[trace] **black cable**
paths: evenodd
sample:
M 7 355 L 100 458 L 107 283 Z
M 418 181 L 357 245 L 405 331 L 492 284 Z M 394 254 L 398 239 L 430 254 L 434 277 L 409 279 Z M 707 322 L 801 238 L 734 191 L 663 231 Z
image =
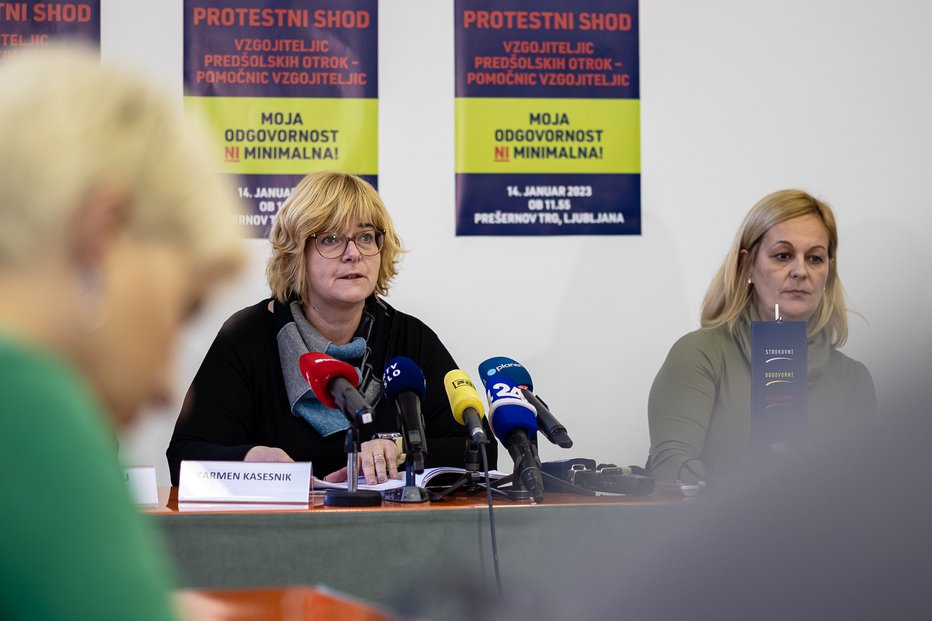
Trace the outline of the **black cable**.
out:
M 492 495 L 492 489 L 490 481 L 488 462 L 485 444 L 480 443 L 479 447 L 482 459 L 485 476 L 485 484 L 487 495 L 489 513 L 491 540 L 493 555 L 493 562 L 497 586 L 499 595 L 502 595 L 502 590 L 498 556 L 496 532 L 495 531 L 494 517 Z

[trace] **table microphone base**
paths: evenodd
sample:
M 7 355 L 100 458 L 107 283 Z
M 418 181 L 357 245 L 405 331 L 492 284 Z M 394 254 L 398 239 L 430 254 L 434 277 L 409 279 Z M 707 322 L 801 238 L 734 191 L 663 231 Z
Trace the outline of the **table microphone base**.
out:
M 426 489 L 415 486 L 403 486 L 405 487 L 396 488 L 384 491 L 382 494 L 383 500 L 394 502 L 412 502 L 416 503 L 430 501 L 430 494 Z
M 349 507 L 380 506 L 383 498 L 379 492 L 372 490 L 359 490 L 327 489 L 324 495 L 324 506 Z
M 498 479 L 491 482 L 492 489 L 504 494 L 509 500 L 518 501 L 527 501 L 533 499 L 531 493 L 522 485 L 518 481 L 513 474 Z
M 346 431 L 344 449 L 347 455 L 347 489 L 327 489 L 324 496 L 324 505 L 339 507 L 358 507 L 381 506 L 381 495 L 375 490 L 358 490 L 358 433 L 352 420 L 350 424 Z

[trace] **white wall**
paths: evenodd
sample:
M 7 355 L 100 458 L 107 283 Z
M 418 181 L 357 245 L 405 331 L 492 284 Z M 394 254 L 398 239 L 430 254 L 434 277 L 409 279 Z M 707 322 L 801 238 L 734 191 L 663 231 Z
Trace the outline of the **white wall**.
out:
M 572 452 L 542 444 L 544 459 L 583 455 L 620 464 L 644 463 L 648 446 L 646 403 L 650 384 L 670 345 L 681 334 L 697 327 L 700 300 L 744 213 L 763 195 L 783 187 L 802 187 L 834 206 L 840 227 L 840 272 L 854 310 L 847 352 L 870 367 L 882 399 L 902 365 L 904 352 L 918 353 L 926 361 L 932 348 L 932 297 L 929 277 L 932 213 L 928 191 L 932 160 L 932 37 L 928 36 L 932 4 L 915 0 L 711 0 L 654 0 L 641 3 L 643 235 L 639 237 L 456 238 L 454 234 L 453 3 L 434 0 L 386 0 L 380 6 L 380 190 L 410 251 L 388 300 L 397 307 L 420 317 L 437 331 L 461 366 L 477 380 L 477 363 L 492 355 L 509 355 L 528 366 L 537 388 L 577 441 Z M 146 68 L 181 98 L 181 1 L 103 0 L 103 55 Z M 262 275 L 265 245 L 253 240 L 250 271 L 185 334 L 178 352 L 178 402 L 224 317 L 267 294 Z M 178 403 L 150 416 L 122 441 L 127 462 L 158 465 L 160 485 L 169 484 L 164 457 Z

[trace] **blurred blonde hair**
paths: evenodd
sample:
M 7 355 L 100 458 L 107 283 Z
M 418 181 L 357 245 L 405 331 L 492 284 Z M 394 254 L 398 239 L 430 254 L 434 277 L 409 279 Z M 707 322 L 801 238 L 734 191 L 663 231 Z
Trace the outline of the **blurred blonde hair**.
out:
M 191 269 L 205 276 L 224 275 L 240 267 L 244 256 L 235 221 L 235 204 L 232 190 L 212 167 L 201 128 L 186 121 L 178 107 L 137 76 L 101 64 L 96 53 L 79 47 L 60 47 L 0 62 L 0 231 L 0 266 L 13 267 L 31 262 L 54 244 L 64 244 L 82 202 L 97 188 L 110 187 L 126 193 L 129 201 L 122 226 L 134 236 L 173 244 L 187 254 Z
M 847 322 L 843 288 L 838 274 L 837 263 L 838 232 L 834 214 L 827 204 L 800 190 L 786 189 L 767 195 L 754 205 L 745 218 L 722 265 L 708 288 L 701 310 L 701 326 L 707 327 L 726 325 L 733 333 L 737 320 L 752 301 L 752 285 L 748 284 L 751 268 L 757 256 L 762 238 L 773 226 L 800 216 L 816 215 L 828 231 L 828 247 L 829 267 L 825 290 L 818 307 L 808 323 L 808 334 L 812 336 L 827 328 L 832 345 L 842 346 L 847 338 Z
M 307 272 L 305 251 L 313 234 L 337 232 L 347 227 L 354 220 L 370 224 L 384 232 L 384 244 L 380 254 L 380 265 L 375 290 L 379 295 L 386 295 L 390 281 L 397 275 L 398 260 L 403 249 L 385 205 L 374 188 L 365 180 L 347 173 L 325 171 L 308 175 L 299 182 L 278 213 L 269 236 L 273 251 L 267 266 L 267 277 L 273 296 L 281 302 L 294 298 L 306 304 L 306 284 Z

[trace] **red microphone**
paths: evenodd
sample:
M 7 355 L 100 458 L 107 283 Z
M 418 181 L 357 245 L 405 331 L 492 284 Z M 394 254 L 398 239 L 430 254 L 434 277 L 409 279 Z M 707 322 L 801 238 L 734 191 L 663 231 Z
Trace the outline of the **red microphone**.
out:
M 372 422 L 375 412 L 357 389 L 359 381 L 358 374 L 354 367 L 325 354 L 317 352 L 310 352 L 300 356 L 299 363 L 301 371 L 318 400 L 327 407 L 341 410 L 351 425 L 368 424 Z

